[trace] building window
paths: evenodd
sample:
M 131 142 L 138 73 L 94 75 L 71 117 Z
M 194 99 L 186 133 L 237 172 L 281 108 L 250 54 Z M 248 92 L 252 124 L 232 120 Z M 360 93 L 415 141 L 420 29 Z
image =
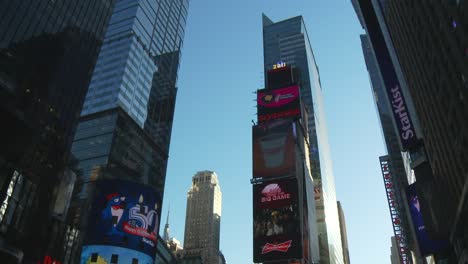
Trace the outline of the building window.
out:
M 21 230 L 24 223 L 26 213 L 24 208 L 29 208 L 32 204 L 33 199 L 35 195 L 36 187 L 34 184 L 17 171 L 14 171 L 13 177 L 12 177 L 7 190 L 7 195 L 0 208 L 0 225 L 7 228 L 11 225 L 20 230 Z
M 111 262 L 109 263 L 116 264 L 118 263 L 118 255 L 112 254 L 111 258 Z

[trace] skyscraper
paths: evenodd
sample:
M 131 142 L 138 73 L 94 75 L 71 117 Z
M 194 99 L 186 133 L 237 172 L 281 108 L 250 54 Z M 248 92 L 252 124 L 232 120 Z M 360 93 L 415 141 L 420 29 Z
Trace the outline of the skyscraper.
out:
M 114 0 L 86 1 L 67 1 L 26 0 L 22 1 L 0 1 L 0 119 L 3 125 L 0 147 L 0 258 L 2 263 L 35 263 L 44 259 L 61 260 L 62 232 L 76 172 L 73 161 L 69 161 L 71 145 L 93 69 L 104 37 L 104 33 L 112 11 Z
M 296 69 L 299 81 L 301 99 L 308 111 L 307 124 L 309 147 L 309 162 L 312 176 L 316 186 L 321 194 L 320 201 L 324 205 L 317 208 L 318 226 L 321 263 L 343 263 L 343 259 L 340 230 L 336 200 L 335 186 L 327 133 L 321 86 L 318 68 L 310 43 L 309 37 L 302 16 L 295 17 L 275 23 L 263 14 L 263 36 L 264 56 L 265 86 L 268 87 L 268 76 L 267 72 L 279 63 L 288 65 Z
M 383 137 L 385 144 L 392 172 L 392 187 L 395 191 L 392 206 L 394 206 L 393 211 L 398 212 L 400 224 L 394 227 L 394 235 L 398 238 L 398 242 L 405 242 L 396 244 L 399 249 L 395 252 L 399 253 L 404 244 L 409 247 L 401 253 L 409 256 L 409 251 L 418 252 L 417 242 L 414 238 L 414 231 L 411 224 L 411 217 L 408 213 L 408 208 L 405 191 L 408 184 L 414 181 L 411 177 L 412 173 L 405 170 L 405 165 L 410 163 L 408 156 L 402 153 L 399 132 L 393 114 L 391 100 L 387 95 L 388 84 L 383 79 L 393 72 L 398 78 L 398 82 L 402 90 L 406 90 L 406 83 L 404 79 L 401 75 L 401 71 L 398 62 L 394 56 L 393 48 L 389 40 L 388 32 L 383 28 L 373 33 L 381 35 L 382 43 L 378 45 L 372 42 L 367 33 L 360 36 L 364 57 L 369 75 L 372 90 L 379 119 L 381 124 Z M 353 5 L 363 28 L 367 29 L 358 1 L 352 0 Z M 376 17 L 376 24 L 381 17 L 379 13 L 375 11 Z M 385 58 L 377 55 L 383 53 L 390 55 Z M 380 63 L 385 62 L 386 67 L 382 67 Z M 411 118 L 416 125 L 417 123 L 416 118 Z M 405 99 L 411 103 L 409 97 Z
M 451 240 L 453 247 L 453 254 L 457 257 L 451 261 L 460 263 L 468 260 L 468 240 L 466 234 L 468 207 L 467 191 L 468 181 L 468 127 L 466 121 L 468 117 L 468 107 L 466 103 L 468 82 L 468 69 L 466 61 L 468 54 L 468 21 L 466 1 L 443 1 L 429 0 L 424 2 L 400 1 L 379 1 L 373 5 L 381 8 L 405 77 L 408 84 L 408 89 L 414 102 L 416 112 L 419 118 L 424 140 L 425 152 L 427 161 L 426 166 L 415 166 L 414 170 L 416 179 L 419 199 L 427 229 L 432 236 Z
M 192 185 L 187 195 L 187 201 L 184 240 L 184 257 L 197 256 L 201 256 L 204 264 L 215 264 L 219 263 L 220 224 L 221 218 L 222 196 L 217 174 L 212 171 L 200 171 L 195 174 L 192 179 Z
M 404 157 L 409 182 L 413 184 L 400 191 L 404 197 L 406 192 L 411 193 L 411 213 L 417 240 L 421 255 L 435 254 L 437 260 L 444 260 L 452 262 L 462 262 L 468 259 L 468 243 L 466 239 L 466 200 L 464 188 L 467 182 L 466 153 L 464 146 L 467 142 L 465 121 L 467 110 L 465 103 L 467 67 L 465 62 L 467 41 L 466 36 L 467 29 L 466 6 L 459 1 L 427 1 L 415 4 L 410 1 L 396 1 L 360 0 L 355 2 L 359 4 L 362 23 L 366 30 L 382 75 L 395 129 L 399 132 L 414 120 L 416 141 L 408 142 L 404 134 L 396 134 L 402 150 L 407 152 Z M 393 61 L 401 86 L 395 86 L 395 76 L 389 75 L 390 56 Z M 451 251 L 443 241 L 449 239 L 453 242 Z M 417 224 L 416 220 L 421 221 L 425 224 Z M 386 55 L 385 48 L 391 53 Z
M 348 242 L 347 234 L 346 223 L 343 209 L 339 200 L 337 203 L 340 223 L 341 238 L 342 242 L 343 252 L 344 260 L 344 264 L 348 264 L 351 262 L 350 261 Z
M 102 251 L 95 245 L 109 245 L 102 257 L 126 254 L 143 254 L 141 259 L 154 258 L 156 238 L 152 231 L 158 234 L 161 204 L 163 196 L 174 109 L 177 90 L 176 83 L 180 56 L 188 10 L 188 0 L 118 0 L 115 5 L 86 98 L 72 149 L 82 171 L 75 189 L 70 218 L 71 229 L 78 232 L 68 256 L 75 261 L 81 256 L 84 259 Z M 99 236 L 97 228 L 100 224 L 105 225 L 105 219 L 97 220 L 97 211 L 114 202 L 126 204 L 123 208 L 122 216 L 114 224 L 117 234 L 124 238 Z M 136 230 L 128 231 L 128 225 L 137 228 L 150 227 L 155 229 L 141 237 Z M 144 218 L 135 216 L 129 204 L 136 203 L 135 208 L 147 208 Z M 118 247 L 133 250 L 126 253 L 114 252 Z M 122 188 L 126 185 L 133 186 L 134 190 Z M 103 192 L 108 192 L 108 197 L 99 197 Z M 107 200 L 107 204 L 100 204 L 99 199 Z M 116 192 L 121 197 L 111 198 Z M 154 190 L 145 195 L 146 190 Z M 153 227 L 155 219 L 158 225 Z

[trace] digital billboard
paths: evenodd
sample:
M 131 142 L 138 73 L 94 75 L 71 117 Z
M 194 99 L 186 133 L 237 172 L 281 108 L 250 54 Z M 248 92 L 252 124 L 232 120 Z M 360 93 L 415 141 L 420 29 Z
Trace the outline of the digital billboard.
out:
M 416 188 L 416 183 L 408 186 L 407 189 L 407 197 L 410 211 L 420 250 L 422 256 L 426 256 L 431 254 L 436 253 L 448 247 L 449 245 L 448 241 L 436 240 L 430 239 L 426 231 L 422 214 L 421 214 L 419 202 L 417 193 Z
M 258 121 L 259 123 L 276 119 L 281 118 L 292 118 L 297 117 L 301 115 L 300 104 L 300 99 L 299 86 L 295 85 L 287 87 L 276 89 L 269 89 L 261 90 L 257 91 L 257 109 Z
M 293 129 L 293 125 L 291 120 L 277 120 L 269 122 L 263 123 L 253 127 L 253 178 L 277 177 L 282 176 L 295 176 L 295 168 L 296 164 L 295 153 L 295 143 Z
M 96 182 L 94 198 L 88 222 L 88 231 L 83 244 L 86 245 L 102 245 L 122 247 L 138 251 L 153 257 L 156 255 L 156 249 L 157 236 L 159 229 L 161 206 L 161 198 L 159 193 L 157 193 L 151 188 L 147 186 L 131 182 L 118 180 L 101 180 Z
M 254 262 L 258 263 L 262 262 L 275 260 L 296 259 L 302 258 L 302 251 L 298 203 L 298 187 L 296 179 L 282 179 L 284 180 L 273 181 L 253 186 L 254 198 L 253 204 L 254 214 L 254 231 L 254 239 L 253 243 L 254 249 Z
M 153 264 L 154 260 L 149 256 L 138 251 L 120 247 L 111 246 L 93 245 L 83 246 L 82 251 L 81 257 L 80 264 L 109 264 L 114 263 L 137 264 Z

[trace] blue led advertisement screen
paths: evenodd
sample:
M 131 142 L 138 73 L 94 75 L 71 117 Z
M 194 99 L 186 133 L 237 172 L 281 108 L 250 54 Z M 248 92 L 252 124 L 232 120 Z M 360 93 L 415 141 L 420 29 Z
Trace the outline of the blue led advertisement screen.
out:
M 430 239 L 426 232 L 423 217 L 420 211 L 419 201 L 416 189 L 416 183 L 408 186 L 407 191 L 407 198 L 409 203 L 409 207 L 412 218 L 413 223 L 419 245 L 420 251 L 423 256 L 429 255 L 433 253 L 436 253 L 448 247 L 449 243 L 447 242 L 449 241 L 435 240 Z
M 156 249 L 157 236 L 159 229 L 161 206 L 161 198 L 159 193 L 157 193 L 151 188 L 147 186 L 131 182 L 118 180 L 101 180 L 96 182 L 95 194 L 88 222 L 88 231 L 83 244 L 86 245 L 108 245 L 132 249 L 148 255 L 153 258 L 156 254 Z
M 134 250 L 119 247 L 111 246 L 91 245 L 89 246 L 83 246 L 82 251 L 81 257 L 80 264 L 102 264 L 121 263 L 125 263 L 131 264 L 135 263 L 142 264 L 153 264 L 154 260 L 149 256 Z

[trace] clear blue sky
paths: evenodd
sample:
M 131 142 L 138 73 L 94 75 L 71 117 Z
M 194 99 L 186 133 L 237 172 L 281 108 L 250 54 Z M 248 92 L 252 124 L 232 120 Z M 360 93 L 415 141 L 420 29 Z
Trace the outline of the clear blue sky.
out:
M 221 248 L 229 264 L 239 264 L 252 263 L 252 189 L 249 181 L 252 175 L 251 120 L 255 118 L 255 90 L 263 86 L 262 22 L 261 17 L 262 11 L 274 21 L 278 21 L 299 15 L 304 17 L 321 76 L 337 192 L 337 199 L 341 201 L 345 212 L 351 261 L 358 264 L 374 263 L 389 263 L 391 224 L 378 159 L 385 151 L 358 35 L 363 32 L 349 0 L 230 0 L 191 0 L 178 83 L 179 87 L 167 175 L 163 212 L 164 222 L 169 202 L 171 206 L 170 224 L 172 235 L 183 242 L 186 201 L 186 195 L 191 183 L 191 177 L 199 170 L 214 170 L 219 176 L 223 197 L 221 227 Z

